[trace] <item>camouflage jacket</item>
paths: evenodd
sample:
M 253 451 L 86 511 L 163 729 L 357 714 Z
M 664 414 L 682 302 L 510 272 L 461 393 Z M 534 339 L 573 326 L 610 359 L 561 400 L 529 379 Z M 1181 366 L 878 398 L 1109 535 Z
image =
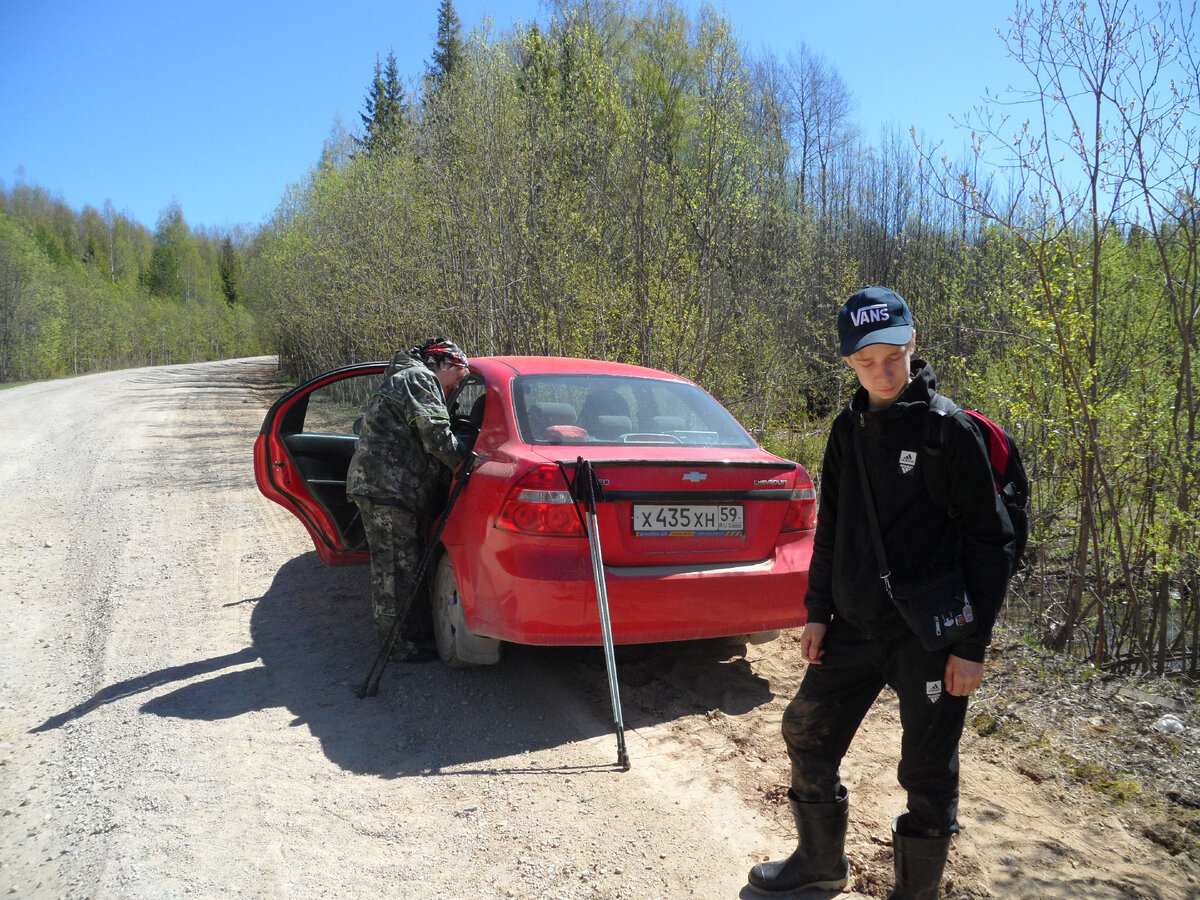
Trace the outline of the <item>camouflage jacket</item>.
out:
M 454 470 L 470 455 L 452 433 L 444 393 L 437 376 L 420 361 L 400 354 L 388 369 L 380 386 L 367 402 L 355 451 L 347 472 L 347 495 L 416 510 L 427 509 L 439 489 L 439 465 Z

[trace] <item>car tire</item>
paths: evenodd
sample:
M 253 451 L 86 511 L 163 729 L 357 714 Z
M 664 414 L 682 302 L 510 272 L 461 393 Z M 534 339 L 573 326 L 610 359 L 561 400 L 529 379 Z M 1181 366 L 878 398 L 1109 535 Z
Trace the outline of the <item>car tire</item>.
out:
M 501 651 L 501 640 L 474 635 L 467 628 L 454 572 L 448 554 L 442 553 L 435 570 L 432 594 L 432 607 L 434 636 L 439 656 L 444 664 L 452 668 L 465 668 L 495 664 L 499 662 Z
M 771 642 L 780 636 L 780 630 L 772 630 L 745 634 L 733 635 L 719 639 L 727 647 L 745 649 L 746 645 L 757 645 Z
M 752 645 L 758 645 L 768 643 L 778 638 L 782 632 L 778 629 L 773 630 L 753 633 L 746 635 L 747 642 Z

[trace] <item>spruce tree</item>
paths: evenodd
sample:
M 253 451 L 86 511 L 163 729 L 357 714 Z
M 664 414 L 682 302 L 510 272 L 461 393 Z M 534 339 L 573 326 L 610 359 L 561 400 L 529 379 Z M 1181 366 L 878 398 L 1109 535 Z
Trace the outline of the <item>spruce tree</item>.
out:
M 226 235 L 221 245 L 219 260 L 219 272 L 223 293 L 227 303 L 232 306 L 238 302 L 238 261 L 231 237 Z
M 364 104 L 364 111 L 361 116 L 365 131 L 363 138 L 356 138 L 356 142 L 368 154 L 384 151 L 395 147 L 407 123 L 407 102 L 403 86 L 400 80 L 394 52 L 389 51 L 386 64 L 382 66 L 377 56 L 374 72 L 374 78 Z
M 461 21 L 454 9 L 451 0 L 440 0 L 437 17 L 437 34 L 435 48 L 428 70 L 428 76 L 435 89 L 439 87 L 461 67 L 464 51 L 461 35 L 462 27 Z
M 160 213 L 154 239 L 154 244 L 145 278 L 146 283 L 152 293 L 161 296 L 186 297 L 187 291 L 183 274 L 183 259 L 186 245 L 191 239 L 190 231 L 177 201 L 173 201 Z

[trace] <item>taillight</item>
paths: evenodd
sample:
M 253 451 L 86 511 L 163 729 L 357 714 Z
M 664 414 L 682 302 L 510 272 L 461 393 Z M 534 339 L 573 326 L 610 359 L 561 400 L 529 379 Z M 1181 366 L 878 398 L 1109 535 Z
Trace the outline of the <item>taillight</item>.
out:
M 817 513 L 816 492 L 811 479 L 802 468 L 798 474 L 795 486 L 792 491 L 781 527 L 781 532 L 796 532 L 815 528 Z
M 539 536 L 561 536 L 586 537 L 577 511 L 560 470 L 553 466 L 541 466 L 530 471 L 511 490 L 502 507 L 497 522 L 498 527 L 515 532 Z

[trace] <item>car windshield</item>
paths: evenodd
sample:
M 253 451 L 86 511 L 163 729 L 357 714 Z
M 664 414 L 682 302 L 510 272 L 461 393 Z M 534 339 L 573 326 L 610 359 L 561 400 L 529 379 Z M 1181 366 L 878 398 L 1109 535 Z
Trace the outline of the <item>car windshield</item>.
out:
M 515 412 L 522 439 L 530 444 L 643 444 L 696 447 L 751 448 L 758 446 L 752 437 L 714 398 L 693 384 L 643 377 L 625 376 L 556 374 L 522 376 L 514 380 L 513 395 Z

